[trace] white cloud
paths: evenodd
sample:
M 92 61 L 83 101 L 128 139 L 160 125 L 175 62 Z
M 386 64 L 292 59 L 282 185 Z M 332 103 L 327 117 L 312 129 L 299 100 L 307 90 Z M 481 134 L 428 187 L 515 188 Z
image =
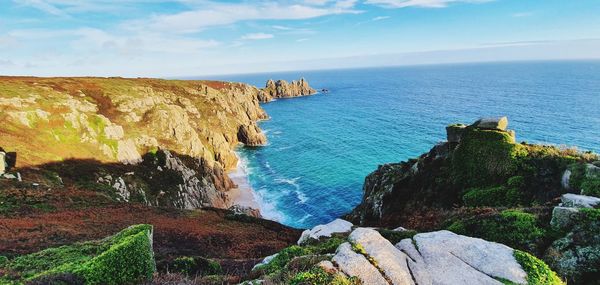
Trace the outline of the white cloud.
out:
M 495 0 L 368 0 L 364 3 L 380 6 L 387 8 L 400 8 L 411 7 L 434 8 L 442 8 L 447 6 L 452 3 L 460 2 L 471 3 L 480 3 L 493 1 Z
M 300 38 L 302 39 L 297 39 L 296 42 L 304 42 L 310 40 L 307 38 Z
M 274 2 L 264 2 L 256 4 L 250 4 L 244 3 L 236 4 L 208 2 L 202 8 L 168 15 L 157 15 L 152 17 L 148 20 L 139 20 L 126 23 L 125 27 L 132 29 L 143 30 L 151 29 L 157 31 L 165 31 L 179 33 L 191 33 L 200 31 L 208 27 L 227 25 L 242 21 L 253 20 L 297 20 L 314 18 L 328 15 L 354 13 L 361 13 L 361 11 L 355 10 L 345 1 L 339 6 L 316 7 L 312 6 L 297 4 L 286 5 Z
M 377 16 L 379 17 L 375 17 L 370 20 L 372 21 L 378 21 L 388 19 L 391 17 L 389 16 Z
M 274 37 L 274 35 L 273 34 L 261 33 L 248 33 L 250 34 L 245 34 L 245 35 L 241 37 L 241 39 L 246 40 L 257 40 L 270 39 Z

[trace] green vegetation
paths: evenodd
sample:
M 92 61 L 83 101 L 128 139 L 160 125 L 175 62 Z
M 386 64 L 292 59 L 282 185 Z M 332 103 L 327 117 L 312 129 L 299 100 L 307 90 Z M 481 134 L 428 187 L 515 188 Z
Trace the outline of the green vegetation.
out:
M 344 276 L 337 274 L 333 275 L 326 272 L 322 269 L 316 267 L 308 271 L 299 272 L 291 279 L 289 284 L 296 285 L 356 285 L 360 284 L 359 280 L 355 277 L 348 278 Z
M 316 264 L 321 261 L 331 259 L 327 254 L 334 253 L 338 246 L 347 240 L 343 238 L 336 236 L 330 238 L 314 241 L 304 246 L 293 245 L 282 250 L 268 263 L 259 267 L 252 272 L 261 275 L 277 284 L 290 284 L 292 281 L 295 284 L 352 284 L 354 283 L 343 283 L 342 280 L 334 276 L 325 276 L 314 270 Z M 340 283 L 311 283 L 319 280 L 335 281 Z
M 546 231 L 538 225 L 538 221 L 535 215 L 517 210 L 505 210 L 498 215 L 494 215 L 483 217 L 476 217 L 461 221 L 457 221 L 451 224 L 447 229 L 456 233 L 471 236 L 482 238 L 487 240 L 501 243 L 516 248 L 530 250 L 535 250 L 537 245 L 546 234 Z
M 408 238 L 412 238 L 417 232 L 413 230 L 401 231 L 396 231 L 384 229 L 378 229 L 378 232 L 385 238 L 393 244 L 396 244 L 402 240 Z
M 493 130 L 485 130 L 472 127 L 466 127 L 461 142 L 455 151 L 452 160 L 453 171 L 456 184 L 468 187 L 475 187 L 495 185 L 502 183 L 515 174 L 518 168 L 519 162 L 519 158 L 527 155 L 526 149 L 521 145 L 514 143 L 514 139 L 508 132 Z
M 528 284 L 543 285 L 558 285 L 565 284 L 548 266 L 544 262 L 528 253 L 519 250 L 515 250 L 514 253 L 515 258 L 522 267 L 527 274 L 527 280 Z
M 202 276 L 207 275 L 213 275 L 222 274 L 222 269 L 219 263 L 209 259 L 200 257 L 189 257 L 185 256 L 174 259 L 169 268 L 169 272 L 178 272 L 187 275 L 187 276 L 198 275 Z
M 17 279 L 0 279 L 0 282 L 19 284 L 23 282 L 50 278 L 67 274 L 71 274 L 85 280 L 85 284 L 129 284 L 151 278 L 155 268 L 151 240 L 152 225 L 137 225 L 126 229 L 111 237 L 98 241 L 87 242 L 47 249 L 39 252 L 17 257 L 4 263 L 0 269 L 15 273 Z
M 500 207 L 517 206 L 522 202 L 524 194 L 522 189 L 525 184 L 523 176 L 514 176 L 508 179 L 507 185 L 496 186 L 484 188 L 469 188 L 463 196 L 463 201 L 466 206 L 472 207 L 485 206 Z
M 582 194 L 591 196 L 600 197 L 600 178 L 586 178 L 582 184 L 581 183 Z

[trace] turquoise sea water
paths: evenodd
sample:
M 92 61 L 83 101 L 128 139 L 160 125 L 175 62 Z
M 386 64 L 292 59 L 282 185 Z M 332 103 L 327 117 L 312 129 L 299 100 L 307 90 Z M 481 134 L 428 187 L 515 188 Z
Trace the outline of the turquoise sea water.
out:
M 265 216 L 294 227 L 307 227 L 326 222 L 350 211 L 361 200 L 363 179 L 380 164 L 405 160 L 427 151 L 436 143 L 445 139 L 445 125 L 457 122 L 471 123 L 481 116 L 508 115 L 510 128 L 516 130 L 519 141 L 575 146 L 600 153 L 600 62 L 591 62 L 547 62 L 499 63 L 426 66 L 298 72 L 221 76 L 214 79 L 246 82 L 262 87 L 268 78 L 292 80 L 304 76 L 315 89 L 328 88 L 330 93 L 291 99 L 282 99 L 262 105 L 272 119 L 261 123 L 261 127 L 267 134 L 269 145 L 258 148 L 241 148 L 239 152 L 248 169 L 250 182 L 262 205 Z

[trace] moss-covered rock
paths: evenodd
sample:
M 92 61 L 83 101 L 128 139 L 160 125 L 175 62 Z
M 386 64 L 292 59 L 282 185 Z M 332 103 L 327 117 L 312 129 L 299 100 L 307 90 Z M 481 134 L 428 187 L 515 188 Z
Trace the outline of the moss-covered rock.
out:
M 0 267 L 13 273 L 16 278 L 3 280 L 7 282 L 20 283 L 26 281 L 33 281 L 59 278 L 60 276 L 73 275 L 89 284 L 130 284 L 151 278 L 156 269 L 154 259 L 152 247 L 152 225 L 137 225 L 128 228 L 108 238 L 98 241 L 88 242 L 48 249 L 35 253 L 14 258 Z
M 549 268 L 543 261 L 528 253 L 519 250 L 515 250 L 514 255 L 516 259 L 525 271 L 527 274 L 527 278 L 528 284 L 543 285 L 560 285 L 565 284 L 556 274 L 556 273 Z
M 518 168 L 519 158 L 527 155 L 526 149 L 522 146 L 515 143 L 514 138 L 509 132 L 497 130 L 480 129 L 472 127 L 467 127 L 464 132 L 461 142 L 456 149 L 452 159 L 453 175 L 457 184 L 467 186 L 486 186 L 504 183 L 507 179 L 515 174 Z

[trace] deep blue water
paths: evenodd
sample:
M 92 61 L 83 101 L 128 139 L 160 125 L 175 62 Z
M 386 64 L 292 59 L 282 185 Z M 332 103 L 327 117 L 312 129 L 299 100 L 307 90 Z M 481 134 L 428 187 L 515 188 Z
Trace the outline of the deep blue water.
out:
M 471 123 L 481 116 L 508 115 L 510 128 L 516 130 L 518 141 L 576 146 L 581 149 L 600 153 L 600 62 L 533 62 L 448 65 L 318 71 L 222 76 L 213 78 L 245 82 L 262 87 L 268 78 L 292 80 L 304 76 L 316 89 L 327 88 L 331 92 L 307 97 L 279 100 L 262 105 L 272 119 L 261 123 L 270 142 L 266 147 L 240 149 L 240 154 L 247 165 L 251 184 L 263 204 L 263 215 L 294 227 L 307 227 L 326 222 L 350 211 L 361 200 L 363 179 L 380 164 L 405 160 L 427 151 L 436 143 L 445 139 L 445 125 L 457 122 Z

